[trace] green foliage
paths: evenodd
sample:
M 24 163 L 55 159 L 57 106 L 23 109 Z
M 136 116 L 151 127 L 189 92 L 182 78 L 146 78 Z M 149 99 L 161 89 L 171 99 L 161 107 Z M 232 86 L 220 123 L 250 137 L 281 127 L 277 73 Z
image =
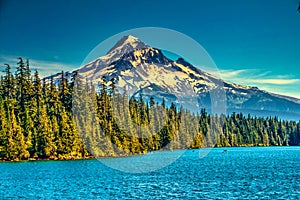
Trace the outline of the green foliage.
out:
M 300 145 L 300 122 L 280 120 L 276 117 L 261 118 L 246 116 L 240 113 L 234 113 L 229 116 L 213 116 L 202 109 L 199 114 L 193 114 L 188 110 L 182 107 L 178 108 L 173 102 L 169 107 L 164 99 L 160 105 L 151 98 L 148 103 L 141 95 L 137 98 L 128 98 L 126 91 L 122 94 L 116 91 L 115 80 L 108 80 L 104 76 L 99 82 L 99 89 L 98 94 L 92 84 L 79 82 L 75 85 L 74 78 L 70 81 L 65 78 L 64 72 L 62 72 L 59 84 L 55 85 L 53 80 L 41 80 L 37 71 L 31 76 L 28 60 L 26 65 L 20 57 L 15 75 L 12 74 L 10 66 L 5 65 L 5 73 L 0 80 L 0 159 L 7 160 L 25 160 L 30 158 L 41 159 L 66 159 L 87 157 L 93 155 L 97 157 L 110 156 L 122 156 L 147 153 L 151 151 L 193 148 L 232 146 L 269 146 Z
M 62 81 L 58 86 L 54 85 L 53 81 L 48 82 L 44 79 L 42 82 L 37 71 L 31 76 L 29 61 L 24 63 L 22 58 L 19 58 L 16 74 L 12 75 L 10 66 L 6 65 L 4 77 L 1 77 L 0 90 L 0 159 L 9 160 L 24 160 L 29 158 L 42 159 L 65 159 L 90 155 L 86 151 L 82 142 L 77 134 L 74 123 L 71 111 L 71 107 L 72 97 L 70 92 L 72 85 L 69 85 L 63 76 Z

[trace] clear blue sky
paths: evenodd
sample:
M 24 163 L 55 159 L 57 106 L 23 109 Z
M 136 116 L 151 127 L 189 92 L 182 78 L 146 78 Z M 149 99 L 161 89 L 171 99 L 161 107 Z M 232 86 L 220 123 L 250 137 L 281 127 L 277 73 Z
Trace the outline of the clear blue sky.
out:
M 217 65 L 224 79 L 242 84 L 258 86 L 263 89 L 278 93 L 300 97 L 300 14 L 297 10 L 299 0 L 253 0 L 249 1 L 239 0 L 179 0 L 153 0 L 149 1 L 133 0 L 91 0 L 85 1 L 73 0 L 0 0 L 0 63 L 14 63 L 15 58 L 20 56 L 31 59 L 33 63 L 44 75 L 54 73 L 63 69 L 68 70 L 78 67 L 90 51 L 102 41 L 113 35 L 129 29 L 141 27 L 162 27 L 172 29 L 183 33 L 191 37 L 201 44 L 211 56 Z

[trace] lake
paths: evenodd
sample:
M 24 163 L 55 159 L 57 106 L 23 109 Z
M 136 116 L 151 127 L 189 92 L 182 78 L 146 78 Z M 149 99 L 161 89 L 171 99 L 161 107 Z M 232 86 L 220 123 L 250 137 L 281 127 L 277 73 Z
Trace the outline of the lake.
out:
M 35 198 L 50 199 L 75 199 L 79 198 L 90 199 L 174 199 L 178 198 L 191 199 L 287 199 L 300 198 L 300 147 L 239 147 L 237 148 L 213 148 L 204 158 L 199 158 L 199 150 L 194 150 L 166 152 L 157 152 L 156 154 L 162 157 L 167 157 L 178 153 L 183 155 L 166 167 L 150 172 L 133 174 L 113 169 L 94 159 L 90 160 L 62 161 L 45 161 L 0 163 L 0 199 L 15 198 L 31 199 Z M 119 162 L 117 158 L 103 159 L 107 162 L 118 163 L 122 165 L 129 165 L 144 156 L 126 157 Z M 229 150 L 224 153 L 224 149 Z

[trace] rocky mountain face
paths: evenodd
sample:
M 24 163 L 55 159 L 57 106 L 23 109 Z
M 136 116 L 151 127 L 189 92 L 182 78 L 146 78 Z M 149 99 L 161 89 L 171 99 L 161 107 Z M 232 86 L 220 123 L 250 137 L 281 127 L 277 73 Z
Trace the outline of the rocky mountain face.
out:
M 146 98 L 154 97 L 158 101 L 165 99 L 166 102 L 174 102 L 178 104 L 196 104 L 197 109 L 204 108 L 210 112 L 213 103 L 224 104 L 227 113 L 238 112 L 260 116 L 278 116 L 283 119 L 289 119 L 300 120 L 300 100 L 293 98 L 267 92 L 254 87 L 244 86 L 225 81 L 210 74 L 205 72 L 189 63 L 182 58 L 176 60 L 172 60 L 166 57 L 160 49 L 154 48 L 147 45 L 138 39 L 132 36 L 125 36 L 120 40 L 109 50 L 107 54 L 83 66 L 76 70 L 78 74 L 86 79 L 94 82 L 99 81 L 101 77 L 105 76 L 107 80 L 115 79 L 116 85 L 119 91 L 126 90 L 128 94 L 133 95 L 141 94 Z

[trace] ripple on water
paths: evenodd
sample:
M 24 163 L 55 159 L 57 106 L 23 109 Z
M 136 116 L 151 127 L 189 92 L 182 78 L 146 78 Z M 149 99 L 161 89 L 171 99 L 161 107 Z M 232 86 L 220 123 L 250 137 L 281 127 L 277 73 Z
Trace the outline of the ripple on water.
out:
M 188 150 L 180 159 L 165 168 L 150 173 L 138 174 L 129 174 L 108 168 L 96 160 L 60 161 L 52 161 L 9 163 L 0 163 L 0 199 L 15 198 L 31 199 L 35 198 L 48 199 L 72 199 L 76 198 L 95 199 L 118 199 L 122 198 L 133 199 L 160 199 L 164 198 L 173 199 L 183 198 L 190 199 L 292 199 L 300 197 L 300 147 L 264 147 L 254 148 L 228 148 L 228 154 L 222 153 L 222 148 L 213 149 L 206 157 L 200 159 L 197 150 L 192 151 Z

